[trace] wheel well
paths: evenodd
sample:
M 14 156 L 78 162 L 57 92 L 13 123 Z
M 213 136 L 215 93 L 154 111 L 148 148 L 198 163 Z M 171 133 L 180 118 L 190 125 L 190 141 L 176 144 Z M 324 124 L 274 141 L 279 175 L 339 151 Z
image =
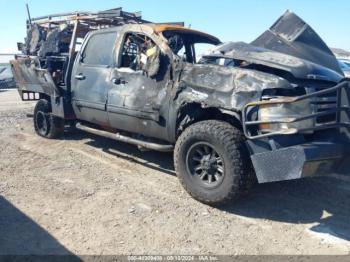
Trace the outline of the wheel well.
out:
M 206 107 L 204 108 L 201 104 L 197 103 L 192 103 L 182 106 L 178 111 L 176 127 L 176 137 L 179 137 L 184 130 L 191 125 L 201 121 L 210 120 L 220 120 L 229 123 L 240 130 L 244 130 L 241 124 L 241 118 L 240 113 L 235 112 L 222 109 L 214 107 Z
M 40 93 L 40 100 L 46 100 L 48 103 L 50 111 L 51 109 L 52 111 L 51 99 L 52 98 L 48 95 L 44 93 Z
M 39 94 L 40 100 L 44 99 L 42 100 L 47 100 L 50 104 L 51 102 L 51 97 L 48 95 L 44 93 L 41 93 Z

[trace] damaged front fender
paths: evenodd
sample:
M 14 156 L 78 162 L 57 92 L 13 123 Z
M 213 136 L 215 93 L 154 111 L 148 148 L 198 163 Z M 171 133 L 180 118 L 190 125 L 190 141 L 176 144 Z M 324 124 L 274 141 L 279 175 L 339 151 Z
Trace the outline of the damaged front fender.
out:
M 203 107 L 215 107 L 240 112 L 246 104 L 255 101 L 260 100 L 265 89 L 278 89 L 282 88 L 293 89 L 293 86 L 286 80 L 280 77 L 270 74 L 262 72 L 238 68 L 231 68 L 214 65 L 186 64 L 183 71 L 180 85 L 182 91 L 179 95 L 177 100 L 179 104 L 195 102 L 202 104 Z

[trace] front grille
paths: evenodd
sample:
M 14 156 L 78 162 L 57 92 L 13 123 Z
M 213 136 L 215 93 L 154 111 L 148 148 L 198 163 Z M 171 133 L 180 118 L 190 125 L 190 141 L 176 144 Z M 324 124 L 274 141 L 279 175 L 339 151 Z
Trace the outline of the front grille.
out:
M 337 113 L 333 111 L 338 108 L 338 91 L 334 91 L 326 94 L 324 94 L 311 98 L 311 103 L 313 106 L 315 114 L 316 113 L 331 111 L 330 114 L 329 114 L 322 116 L 316 118 L 316 124 L 325 124 L 336 123 L 337 121 Z M 327 89 L 325 88 L 307 88 L 307 93 L 312 93 L 320 91 Z
M 251 102 L 244 107 L 242 117 L 243 127 L 245 136 L 249 139 L 259 139 L 277 136 L 286 135 L 331 129 L 336 129 L 345 128 L 350 129 L 350 122 L 347 120 L 350 115 L 349 100 L 349 92 L 350 86 L 348 81 L 343 81 L 332 87 L 311 87 L 305 88 L 306 94 L 295 97 L 280 98 L 269 101 L 263 101 Z M 292 104 L 307 100 L 313 107 L 312 114 L 305 112 L 300 112 L 301 117 L 293 118 L 287 118 L 263 120 L 254 120 L 252 112 L 256 112 L 260 107 L 264 106 L 286 104 Z M 309 119 L 314 119 L 315 126 L 311 127 L 295 127 L 273 131 L 266 133 L 261 133 L 259 126 L 270 124 L 289 124 L 298 123 Z

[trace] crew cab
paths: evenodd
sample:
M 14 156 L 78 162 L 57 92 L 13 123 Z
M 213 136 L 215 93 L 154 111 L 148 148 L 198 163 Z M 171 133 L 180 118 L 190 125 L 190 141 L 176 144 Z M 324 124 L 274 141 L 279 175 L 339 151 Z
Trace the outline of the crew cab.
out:
M 176 172 L 183 186 L 196 199 L 209 205 L 218 205 L 235 199 L 255 181 L 265 183 L 295 179 L 332 172 L 347 172 L 349 144 L 349 79 L 345 78 L 333 54 L 322 40 L 308 25 L 292 12 L 286 12 L 274 25 L 253 43 L 223 43 L 214 36 L 175 24 L 136 23 L 85 30 L 80 30 L 82 16 L 75 16 L 66 26 L 48 27 L 46 23 L 31 25 L 29 33 L 44 38 L 34 49 L 26 45 L 26 54 L 16 57 L 12 64 L 14 74 L 22 100 L 38 100 L 34 115 L 34 126 L 38 135 L 47 138 L 58 138 L 64 134 L 65 126 L 70 123 L 80 130 L 138 146 L 142 149 L 173 152 Z M 211 51 L 199 58 L 197 45 L 211 45 Z M 44 41 L 58 41 L 55 51 L 49 51 Z M 70 42 L 60 35 L 70 36 Z M 82 46 L 77 46 L 83 35 Z

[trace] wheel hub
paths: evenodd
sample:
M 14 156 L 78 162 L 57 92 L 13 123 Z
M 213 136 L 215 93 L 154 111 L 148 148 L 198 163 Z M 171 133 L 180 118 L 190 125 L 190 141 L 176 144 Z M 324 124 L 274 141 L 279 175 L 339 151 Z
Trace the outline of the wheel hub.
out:
M 223 162 L 221 157 L 211 145 L 203 142 L 204 143 L 198 143 L 191 147 L 187 156 L 187 168 L 189 172 L 193 178 L 199 180 L 201 185 L 206 188 L 213 188 L 218 186 L 222 183 L 224 176 L 224 169 Z
M 203 169 L 204 170 L 211 173 L 215 172 L 217 167 L 217 162 L 216 158 L 215 158 L 211 155 L 207 155 L 205 156 L 204 156 L 201 162 L 201 166 Z

